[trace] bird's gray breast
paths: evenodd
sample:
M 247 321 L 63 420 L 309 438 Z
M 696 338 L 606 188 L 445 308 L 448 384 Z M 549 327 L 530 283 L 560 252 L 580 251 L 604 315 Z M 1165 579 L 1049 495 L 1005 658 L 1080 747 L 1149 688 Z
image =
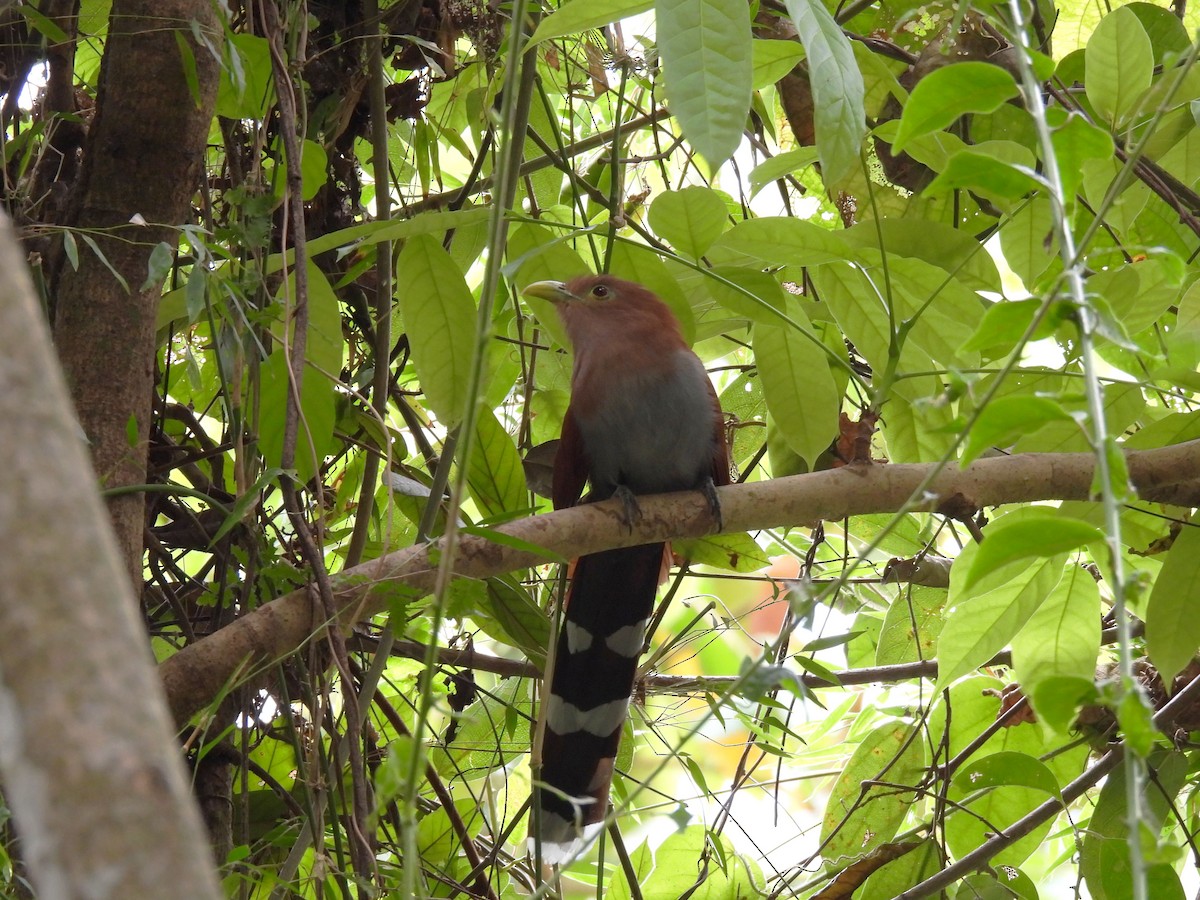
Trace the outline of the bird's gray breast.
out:
M 698 358 L 686 351 L 655 371 L 621 374 L 619 389 L 610 391 L 589 417 L 581 417 L 578 422 L 589 461 L 593 492 L 607 498 L 620 484 L 637 494 L 654 493 L 697 488 L 711 472 L 714 449 L 714 413 L 706 374 Z

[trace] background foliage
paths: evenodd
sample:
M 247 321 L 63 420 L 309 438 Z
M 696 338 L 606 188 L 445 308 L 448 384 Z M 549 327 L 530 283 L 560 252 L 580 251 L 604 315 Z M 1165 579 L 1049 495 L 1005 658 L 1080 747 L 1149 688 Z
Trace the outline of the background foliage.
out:
M 893 897 L 964 858 L 953 896 L 1139 896 L 1177 897 L 1197 878 L 1195 758 L 1185 710 L 1158 731 L 1150 712 L 1191 679 L 1199 638 L 1195 490 L 1169 505 L 1137 498 L 1119 453 L 1199 439 L 1200 290 L 1194 261 L 1200 242 L 1200 87 L 1194 13 L 1183 4 L 977 3 L 572 0 L 559 6 L 411 0 L 392 3 L 234 5 L 219 37 L 192 35 L 220 64 L 220 82 L 193 219 L 149 253 L 147 285 L 164 279 L 149 448 L 143 606 L 155 653 L 162 660 L 276 597 L 447 530 L 470 534 L 549 508 L 540 493 L 569 394 L 570 355 L 552 311 L 518 294 L 531 281 L 605 270 L 648 284 L 672 307 L 719 388 L 739 480 L 758 481 L 842 465 L 959 464 L 999 452 L 1095 453 L 1097 501 L 911 511 L 686 542 L 656 618 L 614 792 L 619 814 L 599 847 L 549 881 L 525 858 L 531 716 L 560 581 L 551 565 L 478 582 L 455 579 L 427 598 L 394 589 L 389 612 L 229 684 L 185 737 L 193 766 L 222 769 L 232 817 L 208 816 L 231 895 L 366 895 L 370 887 L 424 896 L 592 895 L 616 897 Z M 73 15 L 50 4 L 12 4 L 4 13 L 3 195 L 34 264 L 57 253 L 70 266 L 103 250 L 62 212 L 80 149 L 57 138 L 93 124 L 108 5 L 84 0 Z M 30 97 L 47 48 L 72 47 L 69 110 Z M 1011 843 L 994 835 L 1052 800 L 1068 810 L 1033 817 Z

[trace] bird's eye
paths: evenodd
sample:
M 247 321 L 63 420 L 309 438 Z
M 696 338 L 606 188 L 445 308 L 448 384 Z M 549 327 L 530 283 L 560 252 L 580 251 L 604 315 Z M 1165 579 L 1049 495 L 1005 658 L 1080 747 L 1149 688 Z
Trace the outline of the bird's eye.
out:
M 591 293 L 593 297 L 600 299 L 606 298 L 610 293 L 609 289 L 603 285 L 597 285 L 592 289 Z

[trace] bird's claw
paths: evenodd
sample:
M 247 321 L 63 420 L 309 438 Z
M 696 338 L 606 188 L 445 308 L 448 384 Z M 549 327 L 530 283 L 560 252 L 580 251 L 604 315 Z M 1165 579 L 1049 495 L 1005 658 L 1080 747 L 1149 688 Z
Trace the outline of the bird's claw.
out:
M 711 513 L 716 524 L 716 533 L 723 531 L 723 518 L 721 510 L 719 498 L 717 494 L 715 485 L 711 479 L 708 479 L 699 487 L 708 504 Z
M 626 485 L 618 485 L 612 496 L 622 504 L 621 520 L 631 533 L 635 524 L 641 520 L 642 513 L 635 494 Z

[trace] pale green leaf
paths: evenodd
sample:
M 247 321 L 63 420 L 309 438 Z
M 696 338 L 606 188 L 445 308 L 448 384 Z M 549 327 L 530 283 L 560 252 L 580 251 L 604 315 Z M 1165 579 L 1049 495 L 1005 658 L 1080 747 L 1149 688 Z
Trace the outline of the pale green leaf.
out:
M 899 721 L 878 726 L 866 736 L 843 767 L 826 802 L 821 834 L 822 856 L 829 861 L 861 857 L 876 847 L 891 840 L 917 796 L 916 792 L 906 792 L 897 785 L 918 785 L 924 776 L 925 742 L 913 734 L 913 726 Z M 864 782 L 883 779 L 889 784 L 864 787 Z
M 755 39 L 753 43 L 752 55 L 753 63 L 753 89 L 758 90 L 774 84 L 794 69 L 804 56 L 804 49 L 798 42 L 789 40 Z
M 1020 437 L 1033 432 L 1046 423 L 1057 420 L 1073 421 L 1060 404 L 1048 398 L 1026 395 L 1015 395 L 992 400 L 980 413 L 969 433 L 959 464 L 964 468 L 990 448 L 1007 448 Z
M 743 532 L 708 536 L 694 539 L 672 541 L 672 548 L 683 558 L 692 563 L 700 563 L 724 570 L 742 573 L 754 572 L 771 565 L 771 560 L 748 534 Z
M 768 184 L 772 183 L 799 169 L 813 165 L 818 159 L 817 149 L 813 147 L 800 147 L 777 154 L 760 164 L 752 170 L 749 176 L 752 197 Z
M 493 517 L 516 511 L 528 507 L 525 480 L 521 458 L 513 441 L 490 410 L 480 410 L 476 425 L 476 437 L 468 470 L 468 480 L 472 495 L 486 516 Z
M 854 254 L 843 238 L 838 233 L 803 220 L 787 217 L 761 217 L 741 222 L 720 236 L 714 245 L 774 265 L 814 266 L 834 261 L 853 259 Z
M 961 116 L 968 113 L 990 113 L 1018 95 L 1018 89 L 1012 75 L 1000 66 L 983 62 L 967 61 L 937 68 L 916 84 L 905 106 L 892 148 L 894 153 L 902 152 L 908 142 L 913 138 L 946 128 Z
M 712 298 L 719 304 L 735 314 L 752 320 L 774 324 L 783 324 L 780 315 L 784 312 L 786 305 L 783 287 L 769 274 L 760 270 L 730 266 L 716 266 L 707 271 L 704 286 Z
M 1026 164 L 1016 164 L 999 158 L 985 149 L 965 149 L 951 155 L 945 168 L 926 188 L 926 192 L 930 197 L 957 189 L 971 190 L 983 195 L 1011 200 L 1025 196 L 1040 187 L 1040 180 L 1032 168 L 1032 156 Z
M 1149 654 L 1167 684 L 1192 660 L 1200 646 L 1200 561 L 1200 528 L 1186 523 L 1176 537 L 1154 584 L 1146 609 L 1146 641 Z
M 731 156 L 741 141 L 750 109 L 753 71 L 749 5 L 742 0 L 656 0 L 655 7 L 659 50 L 663 60 L 668 105 L 686 138 L 715 170 Z
M 1026 787 L 1061 799 L 1061 792 L 1056 778 L 1047 766 L 1033 756 L 1013 751 L 1003 751 L 994 754 L 971 760 L 954 775 L 952 785 L 960 796 L 967 796 L 975 791 L 1004 786 Z
M 673 273 L 656 252 L 643 245 L 620 241 L 614 244 L 610 264 L 610 273 L 644 285 L 657 295 L 671 310 L 679 324 L 685 341 L 690 344 L 695 340 L 695 316 L 690 302 Z
M 438 241 L 429 235 L 418 235 L 407 240 L 397 262 L 398 306 L 415 368 L 428 404 L 443 424 L 451 426 L 460 421 L 466 410 L 468 400 L 470 359 L 474 348 L 475 303 L 462 274 Z
M 755 325 L 753 341 L 755 356 L 767 406 L 789 446 L 813 468 L 817 458 L 837 436 L 840 398 L 827 362 L 810 341 L 791 327 L 764 323 Z M 796 307 L 789 312 L 806 327 L 811 328 L 803 311 Z
M 988 528 L 963 582 L 964 591 L 986 576 L 1005 565 L 1022 559 L 1043 558 L 1077 549 L 1089 543 L 1105 540 L 1103 532 L 1088 523 L 1049 513 L 1031 515 L 1012 522 L 1002 519 Z
M 1154 63 L 1153 51 L 1148 35 L 1135 13 L 1123 7 L 1117 7 L 1104 17 L 1088 40 L 1085 55 L 1087 97 L 1099 115 L 1116 128 L 1134 111 L 1140 97 L 1150 86 Z
M 651 204 L 648 216 L 650 225 L 657 235 L 671 244 L 677 251 L 693 258 L 700 258 L 729 225 L 729 211 L 720 195 L 709 187 L 691 186 L 678 191 L 667 191 L 658 195 Z
M 1013 665 L 1024 692 L 1043 721 L 1062 732 L 1070 725 L 1069 716 L 1059 715 L 1057 709 L 1044 716 L 1040 688 L 1042 684 L 1069 678 L 1077 679 L 1087 686 L 1092 685 L 1099 650 L 1101 613 L 1099 588 L 1089 571 L 1080 565 L 1067 570 L 1062 579 L 1012 641 Z
M 1021 629 L 1061 578 L 1065 556 L 1049 556 L 1020 568 L 1000 586 L 981 595 L 954 602 L 938 640 L 938 689 L 942 688 L 985 663 L 1004 647 Z M 952 575 L 952 598 L 958 595 Z
M 786 5 L 807 56 L 814 108 L 814 120 L 816 140 L 826 184 L 832 186 L 840 183 L 859 167 L 862 143 L 866 133 L 864 105 L 864 83 L 849 41 L 821 0 L 786 0 Z
M 652 0 L 571 0 L 543 19 L 529 40 L 533 44 L 601 27 L 624 18 L 640 14 L 654 6 Z

